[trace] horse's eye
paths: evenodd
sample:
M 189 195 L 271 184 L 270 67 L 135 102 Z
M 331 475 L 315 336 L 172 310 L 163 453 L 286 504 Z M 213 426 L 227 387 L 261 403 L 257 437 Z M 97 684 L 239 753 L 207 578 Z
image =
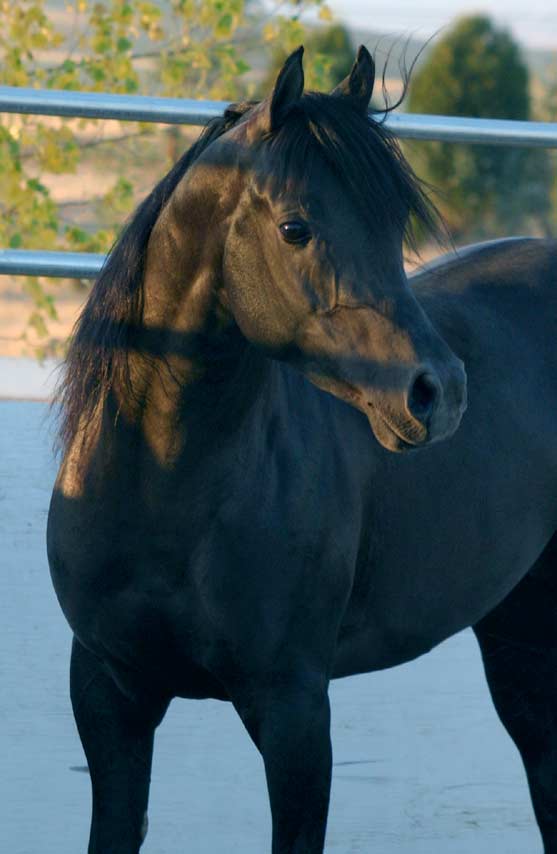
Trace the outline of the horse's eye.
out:
M 311 238 L 311 232 L 307 224 L 302 221 L 295 220 L 291 221 L 285 222 L 280 225 L 280 231 L 283 238 L 286 242 L 293 244 L 306 244 Z

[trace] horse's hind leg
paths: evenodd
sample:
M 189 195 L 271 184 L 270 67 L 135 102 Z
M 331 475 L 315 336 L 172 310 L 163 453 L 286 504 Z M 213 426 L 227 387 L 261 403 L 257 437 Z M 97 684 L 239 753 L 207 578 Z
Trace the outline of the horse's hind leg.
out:
M 534 809 L 545 847 L 545 854 L 557 854 L 557 537 L 555 535 L 533 568 L 504 601 L 474 627 L 481 649 L 488 682 L 496 709 L 503 723 L 520 751 L 527 774 Z
M 91 775 L 93 806 L 89 854 L 137 854 L 146 834 L 147 826 L 147 807 L 154 732 L 167 707 L 167 701 L 156 704 L 151 701 L 140 702 L 130 700 L 122 692 L 99 660 L 74 639 L 72 651 L 70 686 L 74 714 Z

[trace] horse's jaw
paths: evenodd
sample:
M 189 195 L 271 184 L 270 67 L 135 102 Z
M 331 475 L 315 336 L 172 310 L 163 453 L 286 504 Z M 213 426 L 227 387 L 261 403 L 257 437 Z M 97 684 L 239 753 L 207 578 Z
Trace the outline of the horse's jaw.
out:
M 421 441 L 410 441 L 401 434 L 396 427 L 387 421 L 383 414 L 368 404 L 368 408 L 365 412 L 374 435 L 381 446 L 387 450 L 396 453 L 405 453 L 432 445 L 450 438 L 456 432 L 460 425 L 461 419 L 466 407 L 464 406 L 460 414 L 452 422 L 444 432 L 439 431 L 436 435 L 432 436 L 426 434 Z
M 465 403 L 445 425 L 433 431 L 423 429 L 413 429 L 406 419 L 399 425 L 393 416 L 384 412 L 377 406 L 372 403 L 373 390 L 361 390 L 336 378 L 326 377 L 320 372 L 309 370 L 303 370 L 304 375 L 317 387 L 357 409 L 366 417 L 374 437 L 383 448 L 394 453 L 404 453 L 417 450 L 447 439 L 455 433 L 459 426 L 466 407 Z
M 402 452 L 423 447 L 448 438 L 457 430 L 466 407 L 466 376 L 463 364 L 432 330 L 416 327 L 415 342 L 409 333 L 383 321 L 379 314 L 363 308 L 341 309 L 327 315 L 315 316 L 304 325 L 296 359 L 297 366 L 313 384 L 355 407 L 365 415 L 378 442 L 389 451 Z

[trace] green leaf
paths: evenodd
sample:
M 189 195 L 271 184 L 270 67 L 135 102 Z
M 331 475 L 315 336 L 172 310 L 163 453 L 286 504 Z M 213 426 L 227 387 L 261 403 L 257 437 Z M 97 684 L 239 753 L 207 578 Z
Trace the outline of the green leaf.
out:
M 120 37 L 117 41 L 117 48 L 118 52 L 123 53 L 128 51 L 132 48 L 133 44 L 129 39 L 124 37 Z
M 49 192 L 46 186 L 37 178 L 30 178 L 27 182 L 27 187 L 31 190 L 35 191 L 41 194 L 41 195 L 48 196 Z
M 33 311 L 29 317 L 28 322 L 28 326 L 34 329 L 36 333 L 40 338 L 44 338 L 48 336 L 48 329 L 46 325 L 45 320 L 42 314 L 37 311 Z
M 99 65 L 95 65 L 90 69 L 90 73 L 92 77 L 95 81 L 101 81 L 105 79 L 106 75 L 104 68 Z
M 230 14 L 224 14 L 219 20 L 215 29 L 215 34 L 219 37 L 223 37 L 229 35 L 231 31 L 233 23 L 233 16 Z

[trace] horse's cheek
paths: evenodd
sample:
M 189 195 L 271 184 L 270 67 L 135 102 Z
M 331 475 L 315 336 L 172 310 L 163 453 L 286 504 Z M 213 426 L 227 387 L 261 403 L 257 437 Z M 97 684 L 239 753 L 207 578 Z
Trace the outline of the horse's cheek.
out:
M 296 326 L 296 312 L 281 298 L 281 290 L 264 252 L 257 253 L 237 247 L 232 247 L 226 253 L 224 266 L 225 282 L 225 289 L 229 306 L 240 329 L 250 342 L 274 354 L 291 344 Z

